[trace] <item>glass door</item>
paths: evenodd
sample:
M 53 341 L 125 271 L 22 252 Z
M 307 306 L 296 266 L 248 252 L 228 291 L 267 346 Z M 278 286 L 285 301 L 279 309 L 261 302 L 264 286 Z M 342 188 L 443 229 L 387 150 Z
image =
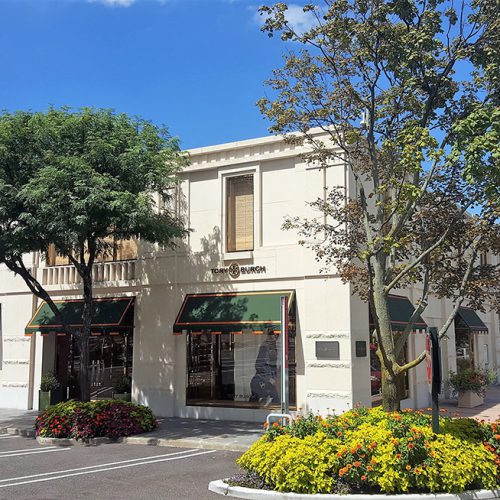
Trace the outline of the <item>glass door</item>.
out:
M 124 377 L 132 375 L 133 338 L 132 334 L 90 336 L 89 341 L 89 353 L 88 374 L 90 387 L 91 399 L 107 399 L 112 398 L 114 386 Z M 79 398 L 80 349 L 78 343 L 73 339 L 71 343 L 71 348 L 68 354 L 68 367 L 70 386 L 70 397 Z

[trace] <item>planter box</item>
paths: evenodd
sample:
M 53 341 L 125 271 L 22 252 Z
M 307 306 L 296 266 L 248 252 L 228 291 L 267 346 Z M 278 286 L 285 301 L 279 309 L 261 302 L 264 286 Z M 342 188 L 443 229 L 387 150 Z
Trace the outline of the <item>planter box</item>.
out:
M 58 389 L 49 391 L 39 391 L 39 410 L 41 411 L 45 410 L 50 406 L 58 403 L 64 401 L 65 397 L 65 392 L 66 392 L 65 388 Z
M 118 400 L 122 400 L 126 402 L 130 402 L 131 400 L 131 393 L 113 393 L 113 399 Z
M 310 494 L 288 493 L 239 487 L 232 487 L 220 480 L 210 482 L 208 490 L 220 495 L 251 500 L 267 499 L 320 500 L 360 500 L 364 499 L 369 500 L 462 500 L 469 499 L 480 500 L 500 498 L 500 490 L 481 490 L 467 491 L 455 494 L 453 493 L 401 494 L 342 494 Z
M 463 408 L 473 408 L 482 405 L 484 402 L 484 398 L 471 391 L 465 391 L 458 394 L 458 407 Z

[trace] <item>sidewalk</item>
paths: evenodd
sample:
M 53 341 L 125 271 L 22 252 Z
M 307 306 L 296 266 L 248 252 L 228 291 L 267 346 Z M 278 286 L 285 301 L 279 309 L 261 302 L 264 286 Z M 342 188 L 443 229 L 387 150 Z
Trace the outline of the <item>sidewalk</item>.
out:
M 34 437 L 35 433 L 34 424 L 39 412 L 34 410 L 1 409 L 0 410 L 0 434 L 16 434 L 28 437 Z
M 159 426 L 155 431 L 135 436 L 124 438 L 124 442 L 130 444 L 139 444 L 208 449 L 236 451 L 246 451 L 254 441 L 260 438 L 263 432 L 262 424 L 244 422 L 170 418 L 159 418 Z
M 472 417 L 480 420 L 493 421 L 500 419 L 500 386 L 494 386 L 487 389 L 485 397 L 484 404 L 474 408 L 459 408 L 457 405 L 457 400 L 443 400 L 440 404 L 440 409 L 448 411 L 444 415 L 459 417 Z

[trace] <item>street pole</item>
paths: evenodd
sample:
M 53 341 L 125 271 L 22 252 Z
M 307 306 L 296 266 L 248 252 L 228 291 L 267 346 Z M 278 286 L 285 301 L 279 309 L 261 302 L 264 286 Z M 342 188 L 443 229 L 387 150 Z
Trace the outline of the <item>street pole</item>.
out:
M 430 341 L 430 352 L 432 372 L 431 389 L 432 426 L 433 433 L 439 433 L 439 401 L 438 396 L 441 391 L 441 381 L 442 377 L 441 370 L 441 359 L 440 346 L 437 328 L 430 327 L 428 333 Z
M 280 313 L 282 342 L 281 343 L 281 414 L 289 414 L 289 394 L 288 387 L 289 365 L 289 358 L 288 354 L 289 346 L 289 339 L 288 324 L 289 320 L 288 315 L 288 306 L 289 298 L 286 296 L 281 296 L 280 299 L 281 315 Z

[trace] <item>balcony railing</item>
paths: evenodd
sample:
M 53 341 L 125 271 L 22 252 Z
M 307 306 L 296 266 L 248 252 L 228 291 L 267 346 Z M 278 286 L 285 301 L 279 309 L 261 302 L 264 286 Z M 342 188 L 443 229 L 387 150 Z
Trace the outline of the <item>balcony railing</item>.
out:
M 94 264 L 93 271 L 93 282 L 121 281 L 132 280 L 136 278 L 136 260 L 127 261 L 109 262 Z M 42 269 L 42 285 L 57 285 L 76 284 L 81 283 L 81 278 L 72 264 L 67 266 L 55 266 L 47 267 Z

